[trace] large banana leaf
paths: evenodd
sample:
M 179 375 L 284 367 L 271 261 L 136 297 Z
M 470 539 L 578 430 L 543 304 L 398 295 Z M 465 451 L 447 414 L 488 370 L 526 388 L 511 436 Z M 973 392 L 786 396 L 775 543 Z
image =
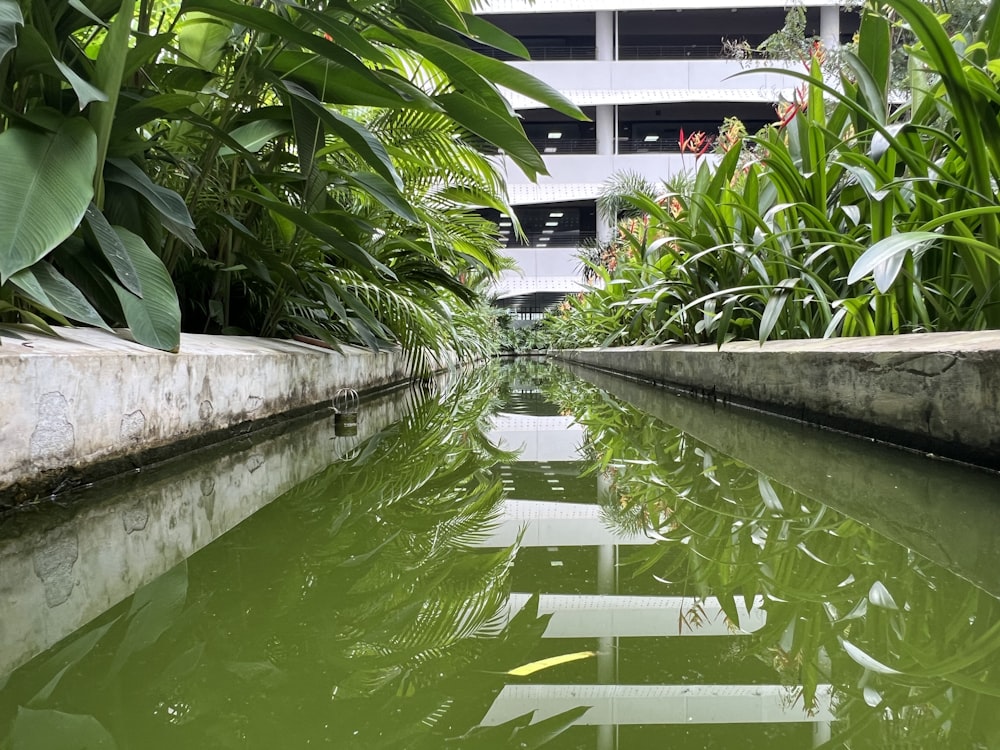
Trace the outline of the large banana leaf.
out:
M 36 263 L 75 231 L 93 197 L 92 181 L 96 166 L 96 137 L 89 124 L 80 117 L 63 120 L 55 132 L 39 132 L 19 127 L 12 128 L 0 134 L 0 233 L 0 284 L 15 273 Z
M 14 0 L 0 0 L 0 63 L 9 52 L 17 46 L 16 28 L 23 25 L 23 17 L 18 2 Z
M 166 351 L 177 351 L 179 344 L 181 316 L 176 291 L 169 275 L 161 260 L 151 251 L 141 237 L 119 227 L 116 230 L 138 274 L 144 294 L 143 298 L 139 298 L 116 283 L 112 282 L 127 323 L 136 342 Z
M 107 330 L 111 329 L 78 288 L 69 281 L 47 262 L 41 262 L 29 268 L 19 271 L 10 280 L 23 294 L 36 303 L 66 318 Z

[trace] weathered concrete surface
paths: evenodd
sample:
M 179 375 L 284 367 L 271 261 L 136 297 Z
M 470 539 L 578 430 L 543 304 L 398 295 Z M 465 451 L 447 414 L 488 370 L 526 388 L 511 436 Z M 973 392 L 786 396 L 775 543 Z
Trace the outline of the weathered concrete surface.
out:
M 51 491 L 96 465 L 107 466 L 106 476 L 163 458 L 154 452 L 173 443 L 203 436 L 218 438 L 221 431 L 329 401 L 340 387 L 368 391 L 407 379 L 405 357 L 399 352 L 376 353 L 348 347 L 341 353 L 296 342 L 240 337 L 183 334 L 179 354 L 161 353 L 95 329 L 62 329 L 60 339 L 19 332 L 23 339 L 12 338 L 0 329 L 0 381 L 4 388 L 4 409 L 0 421 L 0 505 Z
M 359 410 L 357 436 L 338 437 L 328 411 L 322 418 L 275 426 L 175 460 L 157 467 L 81 493 L 69 507 L 49 506 L 42 512 L 21 511 L 0 526 L 0 602 L 4 602 L 0 625 L 0 684 L 8 673 L 175 566 L 279 496 L 351 452 L 372 434 L 407 415 L 419 398 L 410 390 L 400 390 L 373 400 L 363 399 Z
M 1000 471 L 1000 331 L 979 332 L 922 334 L 845 339 L 769 342 L 762 346 L 754 342 L 733 342 L 722 347 L 674 345 L 604 349 L 565 350 L 550 353 L 556 358 L 692 392 L 719 402 L 741 404 Z
M 588 368 L 569 366 L 569 370 L 667 425 L 672 426 L 751 467 L 784 486 L 830 506 L 1000 597 L 1000 495 L 1000 477 L 992 473 L 945 462 L 790 420 L 698 400 Z

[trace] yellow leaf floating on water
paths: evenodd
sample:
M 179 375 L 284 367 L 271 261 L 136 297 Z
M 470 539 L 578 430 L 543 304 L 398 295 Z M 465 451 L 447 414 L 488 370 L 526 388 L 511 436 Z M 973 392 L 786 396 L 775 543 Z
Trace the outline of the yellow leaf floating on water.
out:
M 597 651 L 581 651 L 547 658 L 520 666 L 508 671 L 507 674 L 517 676 L 527 676 L 542 670 L 563 664 L 592 657 L 596 655 Z

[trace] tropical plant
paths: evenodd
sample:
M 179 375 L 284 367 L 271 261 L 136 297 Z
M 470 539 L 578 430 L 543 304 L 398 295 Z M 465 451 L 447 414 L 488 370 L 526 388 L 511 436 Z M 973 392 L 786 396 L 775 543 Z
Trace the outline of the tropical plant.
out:
M 583 113 L 550 88 L 515 68 L 469 50 L 471 39 L 526 56 L 520 43 L 471 13 L 469 2 L 450 0 L 431 9 L 410 0 L 360 7 L 345 2 L 245 4 L 231 0 L 191 0 L 178 7 L 146 1 L 67 3 L 49 0 L 29 4 L 24 16 L 15 0 L 0 2 L 0 101 L 4 104 L 0 150 L 6 180 L 0 227 L 0 314 L 45 326 L 46 319 L 130 326 L 138 341 L 175 349 L 181 318 L 185 329 L 310 336 L 373 346 L 401 343 L 411 350 L 447 348 L 458 340 L 451 314 L 477 299 L 468 282 L 502 266 L 494 227 L 475 216 L 475 205 L 505 207 L 503 183 L 492 165 L 467 143 L 473 135 L 499 146 L 531 176 L 545 169 L 499 90 L 499 85 L 539 99 L 577 118 Z M 167 271 L 178 281 L 180 304 L 168 282 Z
M 778 123 L 722 153 L 717 165 L 701 162 L 689 183 L 654 195 L 637 191 L 619 197 L 645 213 L 641 231 L 622 231 L 621 243 L 633 259 L 604 274 L 603 285 L 573 305 L 563 330 L 582 329 L 584 342 L 603 336 L 602 344 L 651 343 L 672 340 L 721 344 L 733 338 L 793 338 L 986 328 L 1000 324 L 1000 253 L 996 252 L 1000 209 L 994 186 L 1000 173 L 996 65 L 992 63 L 1000 37 L 1000 2 L 990 4 L 974 43 L 960 47 L 947 37 L 939 19 L 918 0 L 893 0 L 887 4 L 910 26 L 916 40 L 909 50 L 913 70 L 907 102 L 894 108 L 889 102 L 890 22 L 871 7 L 862 18 L 856 53 L 846 49 L 839 87 L 826 81 L 817 52 L 805 72 L 781 71 L 803 83 Z

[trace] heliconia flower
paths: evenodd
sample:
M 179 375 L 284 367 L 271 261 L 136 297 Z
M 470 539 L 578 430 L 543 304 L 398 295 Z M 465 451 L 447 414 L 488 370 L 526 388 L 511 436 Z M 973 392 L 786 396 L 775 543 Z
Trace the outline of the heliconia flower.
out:
M 787 125 L 798 113 L 806 110 L 808 106 L 805 87 L 804 85 L 793 92 L 793 102 L 781 102 L 775 107 L 780 121 L 776 125 L 779 129 Z
M 706 135 L 703 131 L 696 131 L 685 138 L 684 130 L 681 128 L 679 143 L 681 153 L 687 152 L 694 153 L 696 158 L 705 154 L 711 146 L 712 142 L 711 137 Z

